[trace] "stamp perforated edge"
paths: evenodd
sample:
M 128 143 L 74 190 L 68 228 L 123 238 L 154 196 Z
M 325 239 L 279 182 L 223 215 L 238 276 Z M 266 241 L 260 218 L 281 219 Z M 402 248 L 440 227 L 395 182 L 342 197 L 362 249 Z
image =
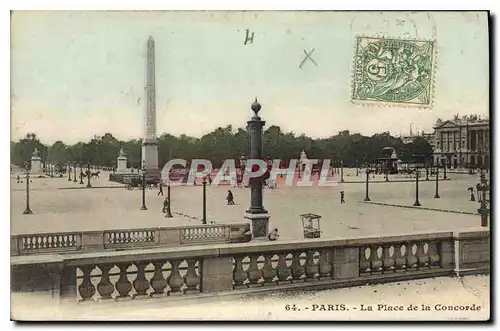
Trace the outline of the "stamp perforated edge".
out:
M 381 36 L 355 35 L 354 40 L 353 57 L 351 69 L 351 87 L 350 96 L 349 96 L 351 104 L 358 106 L 369 107 L 394 108 L 409 108 L 431 110 L 435 104 L 435 84 L 437 69 L 438 47 L 436 38 L 417 38 L 413 39 L 400 37 L 387 36 L 379 37 Z M 356 65 L 356 58 L 358 42 L 359 38 L 393 39 L 408 41 L 429 41 L 433 42 L 433 65 L 430 90 L 430 101 L 428 105 L 421 104 L 401 103 L 388 102 L 380 101 L 358 100 L 353 99 L 355 87 Z

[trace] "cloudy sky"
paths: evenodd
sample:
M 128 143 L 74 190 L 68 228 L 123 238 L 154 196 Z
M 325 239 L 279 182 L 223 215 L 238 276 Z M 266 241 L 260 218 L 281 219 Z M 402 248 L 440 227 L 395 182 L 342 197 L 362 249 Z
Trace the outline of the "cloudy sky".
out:
M 154 37 L 156 45 L 157 132 L 200 136 L 220 126 L 244 127 L 251 114 L 250 105 L 256 95 L 262 105 L 261 116 L 271 125 L 279 125 L 283 130 L 304 133 L 314 137 L 326 137 L 345 129 L 366 134 L 389 131 L 394 134 L 407 134 L 411 123 L 414 129 L 430 130 L 437 117 L 447 118 L 456 113 L 488 114 L 488 34 L 486 13 L 316 12 L 14 12 L 11 24 L 11 84 L 12 138 L 17 139 L 32 131 L 47 143 L 62 140 L 68 143 L 87 140 L 95 134 L 110 132 L 122 140 L 142 137 L 143 126 L 146 42 L 149 35 Z M 433 109 L 363 106 L 351 103 L 351 82 L 355 37 L 361 35 L 436 40 L 437 46 L 434 104 Z M 300 63 L 311 49 L 315 49 L 311 56 L 318 66 L 308 60 L 299 68 Z M 246 29 L 254 33 L 253 43 L 244 44 Z

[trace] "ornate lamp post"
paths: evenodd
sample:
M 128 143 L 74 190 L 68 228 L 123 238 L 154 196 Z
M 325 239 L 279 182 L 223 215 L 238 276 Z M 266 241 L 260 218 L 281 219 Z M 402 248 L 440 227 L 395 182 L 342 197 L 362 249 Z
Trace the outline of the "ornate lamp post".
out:
M 488 197 L 488 193 L 490 190 L 490 186 L 487 181 L 484 173 L 481 169 L 480 179 L 480 183 L 476 184 L 476 189 L 478 193 L 479 203 L 480 201 L 480 207 L 478 211 L 481 216 L 481 227 L 488 227 L 488 222 L 489 210 L 488 205 L 490 202 L 490 198 Z
M 165 217 L 167 218 L 171 218 L 173 217 L 171 211 L 171 188 L 169 182 L 167 185 L 167 195 L 168 203 Z
M 387 160 L 385 164 L 385 181 L 388 182 L 389 182 L 388 174 L 389 172 L 389 161 Z
M 359 174 L 359 160 L 356 160 L 356 176 L 360 175 Z
M 426 171 L 426 181 L 430 180 L 429 179 L 429 169 L 428 162 L 429 164 L 427 157 L 426 159 L 425 167 Z
M 141 210 L 147 210 L 147 208 L 145 204 L 145 191 L 146 185 L 145 181 L 146 167 L 146 163 L 144 159 L 142 162 L 141 174 L 142 172 L 142 203 Z
M 73 178 L 73 182 L 75 183 L 77 182 L 76 167 L 76 163 L 74 160 L 73 165 L 73 171 L 74 169 Z
M 68 181 L 69 181 L 73 180 L 71 178 L 71 169 L 69 161 L 67 164 L 68 176 Z
M 366 172 L 366 194 L 364 200 L 365 201 L 371 201 L 369 197 L 369 177 L 370 171 L 367 167 Z
M 439 166 L 436 167 L 436 172 L 435 189 L 435 193 L 434 198 L 440 198 L 439 193 Z
M 263 197 L 262 193 L 263 181 L 262 177 L 258 178 L 251 178 L 250 184 L 251 188 L 251 204 L 249 208 L 246 212 L 245 218 L 251 220 L 253 237 L 256 238 L 267 238 L 269 231 L 269 220 L 270 216 L 263 206 Z M 248 126 L 247 126 L 250 136 L 250 159 L 262 159 L 263 152 L 262 139 L 262 129 L 266 122 L 261 119 L 258 114 L 261 109 L 261 106 L 255 97 L 255 102 L 250 106 L 255 115 L 247 122 Z
M 90 163 L 88 163 L 87 166 L 87 181 L 88 179 L 87 186 L 85 187 L 90 188 L 92 187 L 90 183 L 91 172 L 90 171 Z
M 341 178 L 340 182 L 343 183 L 344 183 L 343 172 L 343 160 L 341 160 L 340 163 L 341 167 L 340 172 L 341 170 Z
M 83 167 L 81 162 L 80 164 L 80 184 L 84 185 L 82 184 L 84 184 L 83 179 Z
M 206 215 L 206 186 L 207 182 L 206 180 L 206 176 L 204 176 L 202 181 L 203 189 L 203 202 L 202 219 L 202 224 L 207 224 Z
M 421 206 L 420 202 L 419 201 L 419 168 L 417 165 L 416 170 L 416 182 L 415 201 L 413 205 L 414 206 Z
M 445 160 L 444 164 L 444 168 L 443 179 L 446 180 L 447 178 L 447 173 L 446 175 L 447 169 L 446 171 L 447 166 L 447 162 Z
M 27 162 L 25 162 L 25 166 L 26 182 L 26 207 L 23 213 L 24 214 L 31 214 L 33 213 L 30 208 L 29 203 L 29 184 L 30 180 L 29 171 L 29 163 Z

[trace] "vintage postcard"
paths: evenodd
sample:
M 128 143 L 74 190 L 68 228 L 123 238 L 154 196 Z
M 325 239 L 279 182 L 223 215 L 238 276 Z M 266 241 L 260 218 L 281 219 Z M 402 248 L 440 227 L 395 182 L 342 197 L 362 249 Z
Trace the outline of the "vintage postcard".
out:
M 259 11 L 13 11 L 11 17 L 11 231 L 10 235 L 11 319 L 17 321 L 239 320 L 382 321 L 486 321 L 490 319 L 490 205 L 491 123 L 489 117 L 489 12 Z

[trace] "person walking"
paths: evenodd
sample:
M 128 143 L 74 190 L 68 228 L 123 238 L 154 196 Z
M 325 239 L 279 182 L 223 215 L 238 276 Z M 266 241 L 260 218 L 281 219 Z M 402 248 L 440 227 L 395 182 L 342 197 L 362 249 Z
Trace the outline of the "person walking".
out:
M 228 194 L 226 199 L 227 201 L 227 205 L 232 205 L 236 204 L 234 202 L 234 197 L 232 192 L 230 191 L 232 190 L 228 190 Z
M 340 196 L 341 202 L 340 200 L 341 204 L 344 203 L 345 203 L 344 196 L 344 191 L 340 191 Z
M 161 180 L 158 185 L 159 185 L 159 190 L 157 195 L 159 196 L 159 195 L 163 196 L 164 195 L 163 190 L 163 186 L 161 182 Z
M 19 174 L 17 174 L 16 179 L 17 179 L 17 183 L 20 183 L 20 178 Z

